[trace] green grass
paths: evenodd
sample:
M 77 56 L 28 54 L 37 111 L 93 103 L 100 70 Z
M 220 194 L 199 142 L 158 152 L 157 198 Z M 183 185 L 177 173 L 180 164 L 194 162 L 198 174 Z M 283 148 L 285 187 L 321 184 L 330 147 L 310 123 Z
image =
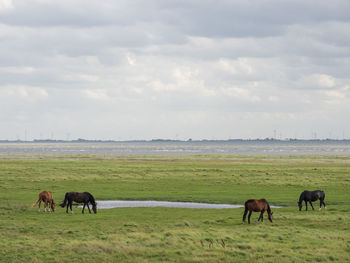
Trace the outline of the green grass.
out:
M 0 237 L 1 243 L 0 262 L 216 262 L 316 262 L 346 262 L 350 260 L 350 158 L 329 156 L 270 157 L 264 156 L 175 156 L 171 157 L 129 156 L 78 156 L 8 156 L 0 160 Z M 97 214 L 80 214 L 81 208 L 74 208 L 75 214 L 66 214 L 64 209 L 58 207 L 55 213 L 38 213 L 36 208 L 31 208 L 41 190 L 50 190 L 59 204 L 67 191 L 89 191 L 98 199 L 161 200 L 243 204 L 245 200 L 252 198 L 265 198 L 273 205 L 280 205 L 286 208 L 274 209 L 274 224 L 269 223 L 266 217 L 263 224 L 257 224 L 258 213 L 253 214 L 250 225 L 241 225 L 243 209 L 218 209 L 138 208 L 123 208 L 99 210 Z M 306 189 L 325 189 L 328 211 L 298 211 L 296 203 L 301 192 Z M 313 205 L 318 209 L 319 201 Z

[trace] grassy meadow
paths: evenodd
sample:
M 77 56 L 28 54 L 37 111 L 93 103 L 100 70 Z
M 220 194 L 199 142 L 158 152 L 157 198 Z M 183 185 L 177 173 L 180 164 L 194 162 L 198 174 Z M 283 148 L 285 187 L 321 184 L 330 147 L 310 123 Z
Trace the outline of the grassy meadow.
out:
M 322 156 L 208 156 L 2 156 L 0 160 L 0 262 L 316 262 L 350 262 L 350 157 Z M 249 198 L 266 198 L 271 205 L 284 206 L 274 210 L 274 223 L 270 223 L 266 216 L 263 223 L 257 224 L 259 213 L 253 213 L 250 224 L 241 225 L 243 208 L 231 209 L 132 208 L 99 209 L 97 214 L 81 214 L 81 208 L 73 208 L 75 214 L 66 214 L 64 209 L 58 206 L 67 191 L 89 191 L 98 200 L 155 200 L 242 204 Z M 298 211 L 297 204 L 300 193 L 304 190 L 323 189 L 326 193 L 327 210 L 318 211 L 319 201 L 314 203 L 315 211 Z M 31 208 L 41 190 L 48 190 L 53 193 L 56 203 L 56 213 L 38 213 L 37 208 Z

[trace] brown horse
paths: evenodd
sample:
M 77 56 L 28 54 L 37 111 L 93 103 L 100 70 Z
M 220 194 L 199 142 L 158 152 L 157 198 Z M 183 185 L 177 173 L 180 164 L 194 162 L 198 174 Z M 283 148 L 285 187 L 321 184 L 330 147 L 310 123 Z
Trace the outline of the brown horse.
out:
M 41 202 L 44 202 L 44 207 L 46 213 L 47 210 L 47 206 L 49 206 L 48 209 L 49 213 L 50 211 L 50 207 L 53 212 L 55 211 L 55 204 L 52 193 L 49 191 L 42 191 L 39 195 L 38 201 L 31 206 L 34 207 L 37 205 L 39 205 L 39 207 L 38 211 L 40 212 L 40 208 Z
M 268 213 L 268 219 L 272 222 L 272 214 L 270 207 L 268 203 L 265 199 L 255 200 L 257 199 L 250 199 L 252 200 L 247 200 L 245 203 L 245 209 L 243 217 L 242 224 L 245 223 L 246 216 L 249 210 L 248 221 L 249 225 L 250 223 L 250 218 L 253 211 L 256 212 L 261 212 L 258 221 L 264 222 L 263 221 L 263 215 L 266 210 Z

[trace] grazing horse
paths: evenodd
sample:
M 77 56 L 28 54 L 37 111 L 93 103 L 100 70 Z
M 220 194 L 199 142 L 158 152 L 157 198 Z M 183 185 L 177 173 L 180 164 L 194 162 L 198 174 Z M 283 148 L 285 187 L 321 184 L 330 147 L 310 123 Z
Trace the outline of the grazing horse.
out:
M 92 206 L 92 209 L 96 215 L 96 212 L 97 214 L 96 203 L 94 198 L 90 193 L 86 192 L 81 193 L 77 192 L 68 192 L 65 194 L 65 198 L 62 204 L 59 205 L 63 208 L 67 205 L 66 212 L 67 214 L 68 212 L 68 207 L 70 207 L 71 213 L 73 213 L 72 208 L 72 202 L 82 203 L 84 204 L 83 206 L 82 213 L 84 213 L 85 206 L 87 206 L 90 214 L 91 212 L 88 202 L 89 203 L 90 202 Z M 68 201 L 68 205 L 67 203 Z
M 308 210 L 307 202 L 309 202 L 312 208 L 313 211 L 314 209 L 312 202 L 313 202 L 319 199 L 320 201 L 320 207 L 319 209 L 320 211 L 323 203 L 325 209 L 326 209 L 326 205 L 324 201 L 325 197 L 325 193 L 323 190 L 319 190 L 311 191 L 306 190 L 301 193 L 298 203 L 299 209 L 300 212 L 302 209 L 302 202 L 305 201 L 306 211 Z
M 50 207 L 53 212 L 55 211 L 55 204 L 52 193 L 49 191 L 42 191 L 39 195 L 38 201 L 31 206 L 34 207 L 37 205 L 39 205 L 38 213 L 39 211 L 40 213 L 40 208 L 41 202 L 44 202 L 44 206 L 45 212 L 47 211 L 47 207 L 48 205 L 48 210 L 50 213 Z
M 246 216 L 249 210 L 248 221 L 249 225 L 250 223 L 250 218 L 253 211 L 256 212 L 261 212 L 258 221 L 264 222 L 263 221 L 263 215 L 266 210 L 268 213 L 268 219 L 272 222 L 272 214 L 270 207 L 268 203 L 265 199 L 255 200 L 257 199 L 250 199 L 252 200 L 247 200 L 245 203 L 245 209 L 242 221 L 242 224 L 245 223 Z

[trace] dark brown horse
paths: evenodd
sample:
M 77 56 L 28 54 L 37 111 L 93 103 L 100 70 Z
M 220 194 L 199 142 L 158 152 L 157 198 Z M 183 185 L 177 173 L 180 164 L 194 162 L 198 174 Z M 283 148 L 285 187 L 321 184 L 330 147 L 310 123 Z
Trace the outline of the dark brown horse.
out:
M 83 206 L 82 213 L 84 213 L 85 206 L 87 206 L 90 214 L 91 212 L 89 205 L 89 201 L 90 202 L 92 206 L 92 209 L 96 215 L 97 212 L 96 203 L 94 198 L 90 193 L 86 192 L 81 193 L 77 192 L 68 192 L 65 194 L 65 198 L 63 202 L 60 206 L 63 208 L 67 205 L 66 212 L 67 214 L 68 212 L 68 207 L 70 207 L 71 213 L 73 213 L 72 209 L 72 205 L 73 201 L 77 203 L 81 203 L 85 204 Z M 67 203 L 68 201 L 68 205 Z
M 38 211 L 40 212 L 40 208 L 41 202 L 44 202 L 44 206 L 45 212 L 47 211 L 47 207 L 48 205 L 48 210 L 50 213 L 50 207 L 53 212 L 55 211 L 55 204 L 52 193 L 49 191 L 42 191 L 39 195 L 38 201 L 31 206 L 34 207 L 37 205 L 39 205 L 39 207 Z
M 247 200 L 245 203 L 245 209 L 243 217 L 242 224 L 245 223 L 246 216 L 249 210 L 248 221 L 249 225 L 250 223 L 250 218 L 253 211 L 256 212 L 261 212 L 258 221 L 260 221 L 260 219 L 263 223 L 263 215 L 266 210 L 268 214 L 268 219 L 272 222 L 272 214 L 270 207 L 268 203 L 265 199 L 255 200 L 257 199 L 250 199 L 252 200 Z

